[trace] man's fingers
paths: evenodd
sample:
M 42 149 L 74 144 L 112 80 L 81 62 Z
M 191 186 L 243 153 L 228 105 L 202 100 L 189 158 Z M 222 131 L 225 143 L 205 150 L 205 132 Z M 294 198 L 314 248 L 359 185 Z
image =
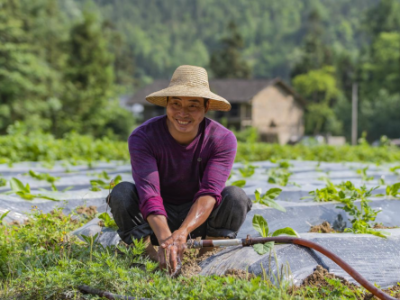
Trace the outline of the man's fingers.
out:
M 169 264 L 170 262 L 170 273 L 174 273 L 177 269 L 178 264 L 177 259 L 177 248 L 175 247 L 170 247 Z
M 170 237 L 167 239 L 162 243 L 161 244 L 160 246 L 165 249 L 169 247 L 169 246 L 173 244 L 174 240 L 173 241 L 172 237 Z

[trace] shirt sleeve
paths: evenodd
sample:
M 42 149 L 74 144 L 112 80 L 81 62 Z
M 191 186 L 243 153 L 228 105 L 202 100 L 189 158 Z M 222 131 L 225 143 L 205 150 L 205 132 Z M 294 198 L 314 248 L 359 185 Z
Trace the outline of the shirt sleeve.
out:
M 132 174 L 138 192 L 139 200 L 139 208 L 145 221 L 150 214 L 163 215 L 167 217 L 167 214 L 165 210 L 160 192 L 160 185 L 159 174 L 156 159 L 146 138 L 139 133 L 135 133 L 129 137 L 128 143 L 131 160 Z
M 206 165 L 201 184 L 199 191 L 195 194 L 194 201 L 195 201 L 200 197 L 206 195 L 212 196 L 216 199 L 216 203 L 215 207 L 219 206 L 222 200 L 221 193 L 229 176 L 236 155 L 237 147 L 237 143 L 236 138 L 232 132 L 229 132 L 225 137 L 219 140 L 219 143 L 216 147 Z

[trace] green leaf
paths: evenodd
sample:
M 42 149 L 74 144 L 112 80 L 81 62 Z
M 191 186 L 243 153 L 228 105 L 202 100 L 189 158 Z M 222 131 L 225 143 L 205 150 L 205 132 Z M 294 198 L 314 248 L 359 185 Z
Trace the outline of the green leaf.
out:
M 257 244 L 253 245 L 253 249 L 260 255 L 263 255 L 270 252 L 273 248 L 274 244 L 274 242 L 267 242 L 269 243 L 261 244 Z
M 53 201 L 61 201 L 58 199 L 54 198 L 41 194 L 37 194 L 39 195 L 35 195 L 38 197 Z
M 22 182 L 18 179 L 13 177 L 10 181 L 10 187 L 13 192 L 24 191 L 25 191 L 25 187 Z
M 7 211 L 0 216 L 0 222 L 2 222 L 5 217 L 10 213 L 10 210 Z
M 282 191 L 282 189 L 278 188 L 272 188 L 268 190 L 263 197 L 263 198 L 267 198 L 273 200 L 277 198 L 280 194 Z
M 246 184 L 246 180 L 238 180 L 231 183 L 232 186 L 237 186 L 241 188 L 243 188 Z
M 97 217 L 102 220 L 104 221 L 105 228 L 106 227 L 116 229 L 118 229 L 118 227 L 114 220 L 108 215 L 109 214 L 105 212 L 100 214 Z
M 19 191 L 15 193 L 17 194 L 17 195 L 26 200 L 31 200 L 35 198 L 35 195 L 29 194 L 31 193 L 27 193 L 24 191 Z
M 267 237 L 269 232 L 269 229 L 267 221 L 260 215 L 256 214 L 253 217 L 252 224 L 254 229 L 258 232 L 259 232 L 262 237 Z
M 263 189 L 260 188 L 256 189 L 254 193 L 255 193 L 255 196 L 256 202 L 260 202 L 261 198 L 262 190 Z
M 286 235 L 300 237 L 298 233 L 293 229 L 289 227 L 284 227 L 286 228 L 282 228 L 275 231 L 272 235 L 273 236 Z
M 276 209 L 283 212 L 286 212 L 286 209 L 282 206 L 273 200 L 269 199 L 262 199 L 261 202 L 261 204 L 265 205 L 272 208 Z

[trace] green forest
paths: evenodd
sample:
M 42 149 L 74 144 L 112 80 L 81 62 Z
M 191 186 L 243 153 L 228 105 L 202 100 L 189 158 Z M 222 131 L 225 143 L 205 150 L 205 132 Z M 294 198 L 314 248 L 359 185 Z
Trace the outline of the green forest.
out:
M 0 134 L 11 133 L 14 129 L 30 131 L 39 130 L 60 137 L 72 132 L 100 137 L 104 136 L 125 140 L 136 123 L 130 112 L 120 107 L 119 98 L 123 95 L 128 95 L 156 78 L 169 78 L 177 66 L 184 64 L 203 66 L 209 71 L 210 77 L 263 78 L 281 77 L 295 88 L 308 102 L 305 120 L 307 134 L 322 134 L 345 135 L 349 141 L 351 117 L 351 90 L 354 83 L 359 85 L 359 135 L 365 131 L 370 142 L 384 135 L 393 138 L 400 138 L 400 0 L 228 0 L 139 0 L 135 1 L 77 0 L 0 0 Z

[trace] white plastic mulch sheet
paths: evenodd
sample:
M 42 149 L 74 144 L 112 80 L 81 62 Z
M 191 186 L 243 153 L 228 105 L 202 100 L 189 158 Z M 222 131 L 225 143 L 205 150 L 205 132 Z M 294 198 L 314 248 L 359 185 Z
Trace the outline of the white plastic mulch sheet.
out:
M 303 161 L 290 161 L 289 171 L 293 173 L 290 177 L 288 185 L 284 187 L 268 183 L 268 171 L 278 165 L 270 162 L 256 162 L 251 164 L 257 167 L 253 176 L 244 179 L 238 170 L 244 166 L 240 164 L 234 164 L 233 175 L 227 184 L 242 179 L 246 180 L 245 191 L 251 199 L 255 199 L 254 194 L 255 189 L 260 188 L 265 192 L 272 187 L 280 187 L 282 192 L 276 201 L 287 209 L 285 213 L 255 203 L 238 234 L 238 238 L 244 238 L 249 234 L 254 237 L 260 236 L 253 228 L 252 221 L 254 214 L 260 214 L 268 221 L 270 232 L 283 227 L 292 227 L 304 238 L 318 243 L 337 254 L 369 280 L 385 287 L 400 281 L 400 229 L 386 229 L 392 234 L 386 239 L 368 235 L 307 233 L 312 225 L 318 225 L 325 221 L 340 228 L 351 227 L 349 218 L 343 210 L 336 208 L 338 204 L 333 202 L 321 203 L 314 202 L 310 199 L 301 199 L 311 191 L 326 187 L 325 177 L 336 184 L 349 180 L 358 187 L 364 184 L 369 188 L 379 186 L 379 179 L 384 178 L 387 185 L 400 182 L 399 176 L 389 170 L 393 165 L 381 165 L 354 163 L 322 163 Z M 60 162 L 49 168 L 40 163 L 17 163 L 11 167 L 0 164 L 0 176 L 8 180 L 15 177 L 25 184 L 29 184 L 32 194 L 43 194 L 61 201 L 54 201 L 38 198 L 29 201 L 23 199 L 14 193 L 10 193 L 10 185 L 0 187 L 0 214 L 10 211 L 5 220 L 7 222 L 24 220 L 34 206 L 47 213 L 56 207 L 63 207 L 66 214 L 82 205 L 97 205 L 99 213 L 107 210 L 105 200 L 109 192 L 106 188 L 99 191 L 90 191 L 91 186 L 90 181 L 99 179 L 108 182 L 104 177 L 104 170 L 111 179 L 120 174 L 124 181 L 133 182 L 129 163 L 124 164 L 120 162 L 96 163 L 91 166 L 67 166 Z M 268 254 L 260 256 L 251 247 L 241 248 L 229 248 L 211 257 L 202 263 L 202 274 L 222 274 L 228 269 L 243 269 L 258 275 L 265 273 L 273 280 L 289 265 L 291 270 L 283 274 L 286 279 L 298 284 L 311 273 L 317 264 L 323 265 L 331 272 L 351 280 L 349 276 L 340 268 L 323 255 L 305 248 L 293 245 L 276 245 L 273 258 Z M 400 201 L 383 197 L 372 197 L 370 205 L 375 209 L 382 209 L 375 221 L 386 226 L 400 226 Z M 118 244 L 120 240 L 118 234 L 112 229 L 99 227 L 97 218 L 72 233 L 89 236 L 100 232 L 98 241 L 105 246 Z M 45 181 L 35 179 L 26 174 L 30 170 L 40 173 L 47 173 L 60 178 L 55 182 L 58 192 L 51 191 L 51 184 Z M 368 167 L 366 174 L 374 179 L 363 182 L 360 174 L 355 171 Z M 381 186 L 374 194 L 385 193 L 385 186 Z

